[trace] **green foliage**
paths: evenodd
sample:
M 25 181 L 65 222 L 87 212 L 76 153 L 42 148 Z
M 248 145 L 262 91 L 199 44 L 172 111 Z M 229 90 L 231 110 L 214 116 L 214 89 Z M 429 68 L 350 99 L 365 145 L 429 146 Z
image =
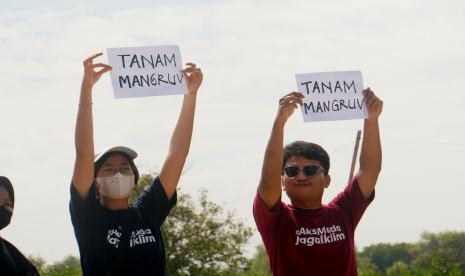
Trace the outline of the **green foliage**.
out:
M 129 198 L 129 201 L 132 202 L 136 197 L 142 193 L 147 186 L 152 182 L 153 178 L 153 176 L 149 174 L 142 174 L 139 179 L 138 183 L 134 188 Z
M 30 255 L 27 257 L 30 262 L 36 267 L 40 275 L 44 275 L 44 268 L 46 267 L 46 263 L 45 259 L 39 256 L 34 256 Z
M 375 276 L 380 275 L 379 269 L 376 265 L 372 263 L 372 259 L 370 257 L 366 256 L 358 256 L 357 259 L 357 267 L 359 276 Z
M 412 252 L 412 246 L 406 243 L 389 244 L 385 243 L 380 243 L 366 247 L 362 253 L 360 253 L 360 257 L 368 257 L 373 265 L 382 272 L 386 272 L 386 269 L 393 265 L 396 261 L 401 261 L 409 265 L 413 259 Z
M 62 260 L 54 263 L 50 265 L 46 264 L 46 261 L 42 257 L 28 256 L 28 259 L 35 265 L 38 270 L 40 275 L 47 276 L 78 276 L 82 275 L 82 272 L 79 259 L 78 257 L 69 255 Z
M 204 189 L 195 201 L 190 195 L 179 192 L 177 205 L 173 209 L 162 226 L 162 232 L 164 239 L 167 257 L 168 275 L 237 275 L 248 267 L 248 261 L 242 254 L 242 250 L 252 233 L 251 228 L 245 227 L 242 222 L 235 220 L 233 212 L 225 214 L 221 206 L 208 200 L 207 193 Z M 137 186 L 140 193 L 154 178 L 150 175 L 142 175 Z
M 367 247 L 361 252 L 357 256 L 359 275 L 384 275 L 391 276 L 397 275 L 406 276 L 439 276 L 445 275 L 452 276 L 465 275 L 465 232 L 453 232 L 431 233 L 426 232 L 422 234 L 420 242 L 409 244 L 404 243 L 396 244 L 387 244 L 383 243 L 374 245 Z M 377 274 L 374 272 L 370 262 L 378 270 Z
M 254 256 L 250 261 L 248 269 L 242 273 L 236 275 L 247 276 L 271 276 L 271 273 L 267 254 L 263 245 L 258 245 L 256 248 L 256 252 Z
M 44 269 L 44 275 L 53 276 L 77 276 L 82 275 L 81 267 L 80 265 L 80 261 L 78 257 L 69 255 L 71 256 L 69 256 L 65 257 L 62 261 L 60 261 L 48 266 Z
M 389 276 L 411 276 L 422 275 L 413 271 L 413 270 L 409 265 L 402 261 L 397 261 L 390 267 L 386 270 L 386 275 Z
M 426 269 L 430 269 L 436 275 L 462 275 L 461 272 L 465 272 L 465 232 L 448 232 L 438 233 L 436 234 L 427 232 L 422 234 L 421 240 L 418 245 L 418 255 L 414 262 L 414 265 L 419 268 Z

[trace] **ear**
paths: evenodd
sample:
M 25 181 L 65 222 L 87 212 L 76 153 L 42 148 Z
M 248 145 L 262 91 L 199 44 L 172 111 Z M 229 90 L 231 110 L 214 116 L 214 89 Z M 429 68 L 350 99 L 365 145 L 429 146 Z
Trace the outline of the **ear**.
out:
M 329 175 L 325 175 L 324 178 L 325 184 L 325 188 L 328 188 L 331 182 L 331 176 Z

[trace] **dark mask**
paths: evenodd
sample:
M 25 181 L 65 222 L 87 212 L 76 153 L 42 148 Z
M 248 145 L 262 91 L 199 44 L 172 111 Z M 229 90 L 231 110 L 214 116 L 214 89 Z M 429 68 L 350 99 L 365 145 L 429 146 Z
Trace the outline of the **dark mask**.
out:
M 13 213 L 8 210 L 2 205 L 0 205 L 0 230 L 4 228 L 10 224 L 10 221 Z

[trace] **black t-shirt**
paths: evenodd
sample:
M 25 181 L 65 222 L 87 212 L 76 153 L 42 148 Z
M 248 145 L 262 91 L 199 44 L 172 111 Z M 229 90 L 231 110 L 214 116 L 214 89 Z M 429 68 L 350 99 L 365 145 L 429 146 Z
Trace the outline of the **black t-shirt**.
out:
M 70 208 L 71 218 L 81 257 L 81 264 L 84 275 L 166 275 L 166 268 L 164 247 L 160 227 L 176 201 L 176 194 L 169 200 L 157 176 L 151 185 L 125 210 L 111 210 L 103 207 L 96 198 L 95 184 L 91 186 L 87 198 L 82 199 L 72 184 L 71 193 Z
M 39 274 L 36 268 L 16 247 L 4 239 L 0 238 L 0 275 L 20 275 L 35 276 Z

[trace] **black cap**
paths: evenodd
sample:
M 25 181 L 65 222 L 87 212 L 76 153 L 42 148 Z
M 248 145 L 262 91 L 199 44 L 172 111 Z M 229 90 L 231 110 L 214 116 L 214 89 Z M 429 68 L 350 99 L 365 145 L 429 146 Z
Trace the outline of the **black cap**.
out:
M 0 186 L 5 188 L 9 194 L 13 206 L 14 208 L 14 190 L 12 185 L 10 181 L 7 177 L 3 176 L 0 176 Z

